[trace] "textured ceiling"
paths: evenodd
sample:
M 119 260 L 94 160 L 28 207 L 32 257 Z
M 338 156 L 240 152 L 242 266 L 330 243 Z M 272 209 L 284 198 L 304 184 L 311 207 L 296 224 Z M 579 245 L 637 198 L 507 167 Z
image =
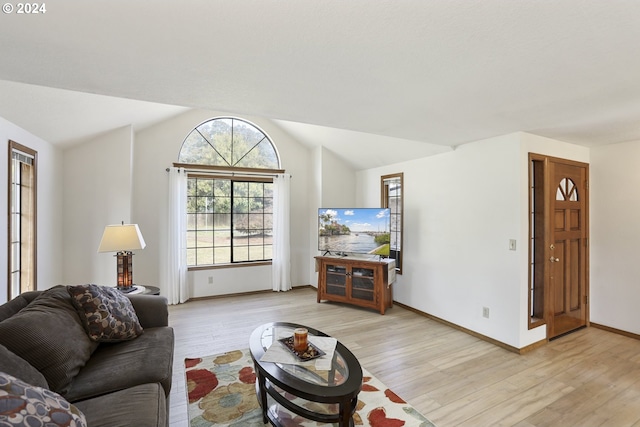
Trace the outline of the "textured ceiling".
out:
M 207 109 L 276 119 L 309 146 L 324 142 L 318 138 L 333 128 L 348 131 L 390 137 L 387 143 L 396 144 L 410 158 L 417 143 L 449 147 L 518 130 L 588 146 L 640 139 L 640 2 L 635 0 L 515 0 L 446 0 L 202 1 L 58 0 L 47 4 L 46 14 L 35 15 L 1 14 L 0 27 L 0 90 L 0 115 L 31 131 L 44 117 L 17 111 L 30 108 L 26 100 L 18 101 L 15 82 L 120 98 L 124 109 L 156 111 L 165 116 L 183 111 L 169 106 Z M 60 91 L 64 104 L 58 104 L 58 125 L 68 125 L 64 118 L 99 121 L 100 115 L 108 128 L 109 114 L 91 109 L 93 104 L 116 110 L 117 100 L 101 101 Z M 45 129 L 38 136 L 63 144 L 80 135 L 55 135 Z M 348 137 L 337 148 L 364 150 Z M 425 147 L 425 152 L 439 152 L 439 147 Z M 39 88 L 26 86 L 35 98 Z M 12 109 L 11 102 L 25 105 Z M 103 131 L 96 122 L 94 133 Z

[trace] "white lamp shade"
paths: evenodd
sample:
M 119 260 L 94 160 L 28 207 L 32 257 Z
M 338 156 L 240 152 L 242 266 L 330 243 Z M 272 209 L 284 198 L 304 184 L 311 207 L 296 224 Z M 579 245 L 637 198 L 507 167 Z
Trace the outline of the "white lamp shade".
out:
M 99 247 L 98 252 L 109 252 L 130 251 L 142 249 L 146 246 L 144 239 L 137 224 L 123 224 L 121 225 L 110 225 L 106 226 Z

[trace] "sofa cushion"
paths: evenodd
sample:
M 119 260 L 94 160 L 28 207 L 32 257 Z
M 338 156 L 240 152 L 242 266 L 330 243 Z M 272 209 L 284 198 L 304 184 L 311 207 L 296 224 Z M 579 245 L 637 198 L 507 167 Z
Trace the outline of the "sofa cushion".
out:
M 71 297 L 64 286 L 57 286 L 42 293 L 26 307 L 11 317 L 0 322 L 0 343 L 16 355 L 24 359 L 43 374 L 51 390 L 64 395 L 71 382 L 90 357 L 98 344 L 89 339 L 71 302 Z
M 161 383 L 167 396 L 169 395 L 172 377 L 174 338 L 173 329 L 169 327 L 147 328 L 144 334 L 134 340 L 110 344 L 101 344 L 93 354 L 91 358 L 74 379 L 65 397 L 72 402 L 87 399 L 92 397 L 146 383 Z
M 68 290 L 72 298 L 72 302 L 76 308 L 90 339 L 99 342 L 115 342 L 133 339 L 142 334 L 143 330 L 130 300 L 121 292 L 114 288 L 89 284 L 87 285 L 69 286 Z
M 41 291 L 31 291 L 29 292 L 25 292 L 21 294 L 13 299 L 0 306 L 0 322 L 14 315 L 24 308 L 38 296 L 41 294 Z
M 0 372 L 0 424 L 15 426 L 45 426 L 86 427 L 87 423 L 83 413 L 56 393 L 45 388 L 36 387 L 3 372 Z
M 19 357 L 2 345 L 0 345 L 0 371 L 22 380 L 23 381 L 29 384 L 40 387 L 49 388 L 46 380 L 42 374 L 25 360 Z
M 92 427 L 168 427 L 167 404 L 162 387 L 156 383 L 139 385 L 134 387 L 75 403 L 74 405 L 86 415 L 88 425 Z

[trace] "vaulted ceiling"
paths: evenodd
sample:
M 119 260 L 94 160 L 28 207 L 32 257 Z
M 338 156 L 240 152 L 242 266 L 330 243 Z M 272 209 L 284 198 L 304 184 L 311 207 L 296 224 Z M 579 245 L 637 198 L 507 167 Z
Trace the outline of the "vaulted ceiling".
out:
M 0 20 L 0 115 L 46 140 L 63 145 L 130 123 L 140 128 L 190 108 L 197 108 L 270 118 L 309 146 L 322 144 L 337 152 L 364 152 L 361 141 L 395 146 L 407 158 L 437 153 L 468 142 L 521 130 L 572 143 L 590 146 L 640 139 L 640 2 L 633 0 L 348 0 L 261 0 L 182 0 L 176 1 L 58 0 L 46 3 L 46 14 L 3 13 Z M 373 166 L 379 159 L 356 167 Z

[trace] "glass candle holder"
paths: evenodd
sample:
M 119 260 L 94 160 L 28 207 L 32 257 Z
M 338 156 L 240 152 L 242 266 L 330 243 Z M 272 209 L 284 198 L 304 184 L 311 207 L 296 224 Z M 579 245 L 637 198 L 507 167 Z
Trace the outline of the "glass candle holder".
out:
M 303 352 L 307 350 L 308 346 L 308 330 L 305 328 L 296 328 L 294 331 L 294 350 L 298 352 Z

